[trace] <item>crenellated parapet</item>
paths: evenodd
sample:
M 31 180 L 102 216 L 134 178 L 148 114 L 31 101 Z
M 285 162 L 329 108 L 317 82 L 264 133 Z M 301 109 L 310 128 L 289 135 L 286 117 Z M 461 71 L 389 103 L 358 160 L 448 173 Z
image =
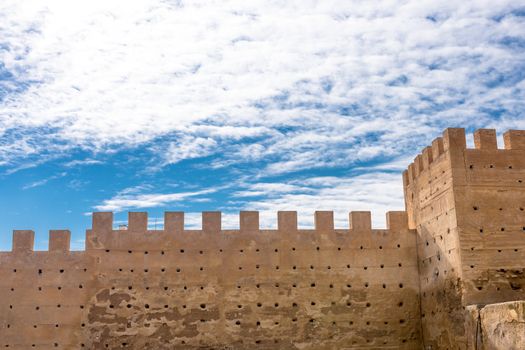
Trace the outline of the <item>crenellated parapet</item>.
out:
M 186 230 L 184 222 L 184 212 L 164 212 L 164 231 L 174 233 L 186 231 L 201 231 L 207 233 L 216 233 L 222 231 L 222 213 L 219 211 L 202 212 L 201 230 Z M 114 229 L 113 218 L 113 212 L 94 212 L 92 218 L 92 229 L 89 231 L 104 233 L 112 231 L 123 231 Z M 259 218 L 259 211 L 241 211 L 239 214 L 239 232 L 247 232 L 260 231 Z M 297 211 L 279 211 L 277 214 L 277 231 L 302 231 L 298 228 Z M 367 211 L 354 211 L 349 213 L 349 230 L 357 229 L 372 230 L 371 212 Z M 148 216 L 146 212 L 128 212 L 128 220 L 127 231 L 134 232 L 144 232 L 148 231 Z M 314 230 L 322 231 L 335 230 L 334 225 L 334 218 L 333 211 L 316 211 L 314 214 Z M 387 229 L 396 229 L 405 227 L 405 223 L 406 213 L 402 211 L 391 211 L 386 213 Z
M 450 158 L 450 160 L 459 160 L 457 156 L 464 152 L 475 150 L 480 151 L 486 151 L 487 155 L 495 151 L 499 151 L 497 155 L 506 154 L 514 154 L 525 150 L 525 130 L 508 130 L 503 134 L 504 148 L 498 148 L 496 129 L 478 129 L 473 133 L 474 145 L 473 149 L 467 148 L 465 129 L 461 128 L 449 128 L 444 131 L 442 136 L 433 140 L 431 146 L 425 147 L 420 154 L 415 157 L 414 160 L 403 173 L 403 181 L 405 187 L 417 181 L 421 174 L 426 172 L 431 167 L 433 163 L 438 162 L 442 159 L 444 154 L 453 154 L 457 158 Z M 456 166 L 460 166 L 463 164 L 450 164 Z
M 115 228 L 113 214 L 112 212 L 93 212 L 92 217 L 92 228 L 86 231 L 86 246 L 87 250 L 101 248 L 100 243 L 104 242 L 113 237 L 118 237 L 120 242 L 129 239 L 130 243 L 135 244 L 138 237 L 159 241 L 180 238 L 186 235 L 192 235 L 204 234 L 212 240 L 215 234 L 246 234 L 281 233 L 287 235 L 305 234 L 305 238 L 316 238 L 315 233 L 324 234 L 330 233 L 347 234 L 350 239 L 353 232 L 391 231 L 396 233 L 408 230 L 406 211 L 391 211 L 386 213 L 386 229 L 373 229 L 370 211 L 354 211 L 349 213 L 349 228 L 334 228 L 334 215 L 332 211 L 315 211 L 314 216 L 314 229 L 298 229 L 297 211 L 277 211 L 277 229 L 261 229 L 259 223 L 259 211 L 240 211 L 239 216 L 239 229 L 222 230 L 222 213 L 218 211 L 202 212 L 202 220 L 201 229 L 186 229 L 184 222 L 184 212 L 165 212 L 163 230 L 149 230 L 148 225 L 148 212 L 128 212 L 128 223 L 124 228 Z M 33 230 L 14 230 L 12 252 L 19 253 L 33 252 L 35 235 Z M 70 247 L 71 234 L 69 230 L 49 230 L 49 252 L 68 252 Z

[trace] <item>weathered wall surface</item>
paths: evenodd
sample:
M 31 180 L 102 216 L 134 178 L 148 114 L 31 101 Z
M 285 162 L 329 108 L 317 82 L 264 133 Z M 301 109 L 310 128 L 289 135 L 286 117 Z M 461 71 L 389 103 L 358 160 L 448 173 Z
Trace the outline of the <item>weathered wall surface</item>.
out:
M 525 132 L 512 130 L 504 134 L 505 149 L 498 149 L 495 130 L 482 129 L 475 132 L 474 139 L 475 149 L 467 149 L 464 129 L 447 129 L 441 138 L 436 139 L 430 148 L 425 149 L 404 174 L 405 195 L 410 227 L 417 229 L 421 291 L 423 337 L 425 345 L 432 349 L 451 348 L 466 349 L 465 316 L 464 310 L 467 305 L 484 304 L 525 299 Z
M 484 306 L 472 305 L 467 307 L 467 331 L 469 343 L 469 350 L 492 350 L 496 349 L 517 350 L 525 349 L 525 301 L 512 301 L 514 302 L 497 303 Z
M 50 239 L 50 252 L 32 252 L 33 232 L 15 231 L 13 252 L 0 253 L 0 346 L 14 348 L 112 349 L 116 348 L 157 349 L 225 348 L 230 349 L 343 349 L 360 348 L 420 349 L 419 294 L 415 239 L 415 231 L 409 230 L 405 212 L 388 213 L 388 230 L 372 230 L 369 212 L 351 212 L 351 229 L 334 229 L 332 212 L 316 212 L 314 230 L 297 230 L 296 212 L 279 212 L 278 230 L 259 230 L 258 212 L 241 212 L 240 230 L 223 231 L 220 226 L 220 213 L 203 213 L 203 230 L 183 230 L 183 213 L 166 213 L 165 231 L 147 231 L 147 214 L 130 212 L 128 230 L 113 230 L 112 213 L 96 213 L 93 218 L 93 228 L 87 232 L 86 252 L 69 252 L 69 232 L 52 232 Z

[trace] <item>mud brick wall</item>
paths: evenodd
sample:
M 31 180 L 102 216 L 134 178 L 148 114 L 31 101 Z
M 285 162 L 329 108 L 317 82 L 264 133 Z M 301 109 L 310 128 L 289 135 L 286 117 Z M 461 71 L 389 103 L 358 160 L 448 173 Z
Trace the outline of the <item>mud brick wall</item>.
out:
M 278 212 L 278 230 L 259 230 L 258 212 L 240 212 L 240 230 L 221 230 L 221 212 L 203 212 L 202 230 L 184 230 L 184 213 L 168 212 L 165 216 L 165 230 L 148 231 L 146 213 L 129 213 L 128 230 L 114 230 L 112 213 L 94 213 L 92 230 L 87 230 L 86 251 L 69 252 L 69 231 L 51 231 L 49 252 L 33 252 L 33 231 L 14 231 L 13 251 L 0 253 L 0 346 L 12 349 L 110 349 L 121 348 L 144 349 L 318 349 L 365 348 L 420 349 L 419 288 L 416 247 L 416 231 L 408 229 L 406 212 L 387 213 L 388 228 L 384 230 L 371 229 L 370 212 L 350 212 L 350 229 L 334 229 L 332 212 L 315 212 L 315 230 L 298 230 L 296 212 Z
M 464 129 L 447 129 L 442 137 L 438 138 L 417 157 L 404 174 L 405 199 L 409 220 L 409 227 L 417 229 L 417 237 L 421 298 L 421 313 L 424 344 L 430 349 L 464 349 L 468 347 L 465 331 L 465 307 L 469 305 L 482 305 L 500 302 L 525 299 L 524 271 L 525 263 L 525 132 L 512 130 L 504 134 L 505 149 L 498 149 L 495 130 L 487 129 L 477 130 L 474 134 L 475 149 L 467 149 Z

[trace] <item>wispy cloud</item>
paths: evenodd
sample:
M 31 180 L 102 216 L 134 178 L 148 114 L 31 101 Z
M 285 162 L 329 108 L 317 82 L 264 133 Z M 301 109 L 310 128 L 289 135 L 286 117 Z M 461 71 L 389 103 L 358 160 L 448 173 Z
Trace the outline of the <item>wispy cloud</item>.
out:
M 172 203 L 181 201 L 191 197 L 197 197 L 215 192 L 215 189 L 209 189 L 192 192 L 167 193 L 156 193 L 140 194 L 130 193 L 130 191 L 124 191 L 109 199 L 103 201 L 102 204 L 94 206 L 95 209 L 99 211 L 113 211 L 118 212 L 130 209 L 160 207 Z
M 46 184 L 50 181 L 61 178 L 67 175 L 67 173 L 66 172 L 62 172 L 62 173 L 55 175 L 36 181 L 33 182 L 23 186 L 22 189 L 25 190 L 37 187 L 42 186 Z
M 385 212 L 392 210 L 404 210 L 402 182 L 400 174 L 386 174 L 377 172 L 353 177 L 333 177 L 329 176 L 315 177 L 296 180 L 291 180 L 286 183 L 277 183 L 267 184 L 256 183 L 249 185 L 246 191 L 241 191 L 235 194 L 237 198 L 242 198 L 251 193 L 260 198 L 253 198 L 244 203 L 244 209 L 261 211 L 261 223 L 267 227 L 274 227 L 276 219 L 276 210 L 297 210 L 299 215 L 299 224 L 309 227 L 313 225 L 313 211 L 318 210 L 334 210 L 336 226 L 343 228 L 348 227 L 348 212 L 352 210 L 369 210 L 373 212 L 373 222 L 376 227 L 385 227 Z M 241 203 L 235 203 L 236 207 Z
M 87 166 L 90 165 L 102 164 L 103 163 L 101 160 L 91 159 L 79 159 L 77 160 L 73 160 L 65 163 L 64 166 L 67 167 Z
M 217 149 L 217 143 L 214 139 L 210 138 L 183 136 L 176 142 L 170 144 L 165 155 L 165 164 L 173 164 L 182 160 L 203 157 L 214 153 Z

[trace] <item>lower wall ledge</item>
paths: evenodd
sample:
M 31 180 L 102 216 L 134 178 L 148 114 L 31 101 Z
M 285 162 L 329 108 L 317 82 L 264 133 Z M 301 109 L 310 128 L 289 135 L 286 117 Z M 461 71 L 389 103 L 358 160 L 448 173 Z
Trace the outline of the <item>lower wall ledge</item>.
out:
M 466 329 L 467 335 L 468 349 L 477 350 L 501 349 L 512 350 L 525 349 L 525 300 L 514 301 L 501 303 L 482 305 L 471 305 L 467 306 Z

